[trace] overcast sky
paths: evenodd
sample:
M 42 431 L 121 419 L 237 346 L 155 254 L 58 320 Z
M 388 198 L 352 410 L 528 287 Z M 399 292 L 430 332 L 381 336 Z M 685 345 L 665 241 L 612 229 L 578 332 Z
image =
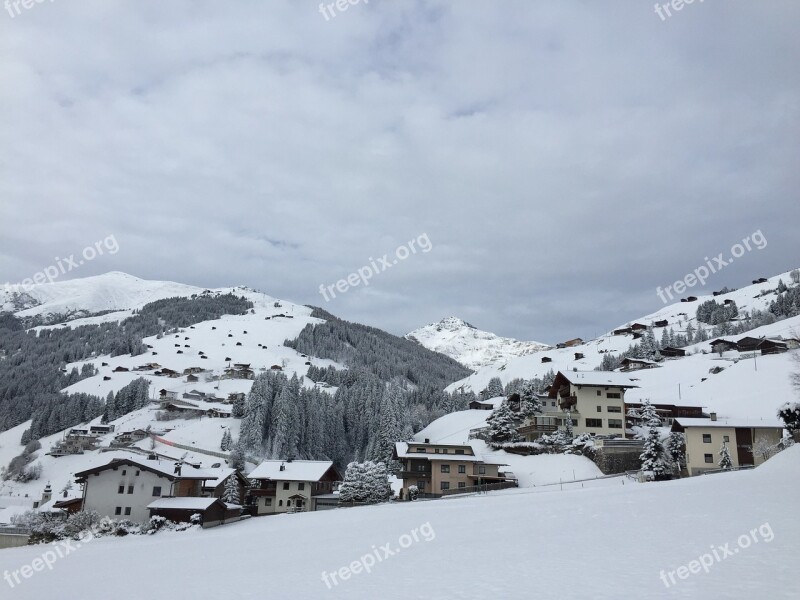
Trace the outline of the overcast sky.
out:
M 797 225 L 800 214 L 800 3 L 795 0 L 735 0 L 696 2 L 662 20 L 650 0 L 455 1 L 365 0 L 323 16 L 318 1 L 53 1 L 0 12 L 0 280 L 16 282 L 112 234 L 120 248 L 62 276 L 63 280 L 113 271 L 210 287 L 242 284 L 400 334 L 451 314 L 503 335 L 552 343 L 576 336 L 588 338 L 663 306 L 655 287 L 665 287 L 759 229 L 768 247 L 749 252 L 708 280 L 707 291 L 800 266 Z M 319 290 L 421 236 L 432 245 L 326 302 Z

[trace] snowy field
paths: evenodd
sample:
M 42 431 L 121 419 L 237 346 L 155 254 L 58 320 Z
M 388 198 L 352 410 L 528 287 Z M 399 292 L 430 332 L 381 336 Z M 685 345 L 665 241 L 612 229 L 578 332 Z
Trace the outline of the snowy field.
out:
M 516 490 L 462 498 L 258 518 L 209 530 L 92 541 L 12 588 L 3 581 L 3 598 L 40 600 L 49 597 L 90 600 L 186 597 L 197 599 L 329 598 L 366 599 L 515 599 L 542 595 L 568 599 L 603 598 L 696 598 L 700 599 L 797 598 L 796 566 L 800 557 L 800 528 L 794 500 L 800 492 L 800 447 L 793 447 L 755 470 L 652 484 L 613 485 L 583 489 Z M 0 551 L 0 570 L 13 571 L 31 563 L 48 548 L 34 546 Z

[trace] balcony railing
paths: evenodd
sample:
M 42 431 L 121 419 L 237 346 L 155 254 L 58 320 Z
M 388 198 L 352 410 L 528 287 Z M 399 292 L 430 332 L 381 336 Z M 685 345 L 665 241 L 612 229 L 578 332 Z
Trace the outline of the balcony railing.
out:
M 553 424 L 530 424 L 532 425 L 523 426 L 518 428 L 518 433 L 522 435 L 532 434 L 539 433 L 550 433 L 555 432 L 558 428 L 558 426 Z
M 400 475 L 402 479 L 429 479 L 433 476 L 431 471 L 409 471 L 403 470 Z
M 572 395 L 570 396 L 564 396 L 560 397 L 559 402 L 559 407 L 562 409 L 566 409 L 573 408 L 577 403 L 577 395 Z

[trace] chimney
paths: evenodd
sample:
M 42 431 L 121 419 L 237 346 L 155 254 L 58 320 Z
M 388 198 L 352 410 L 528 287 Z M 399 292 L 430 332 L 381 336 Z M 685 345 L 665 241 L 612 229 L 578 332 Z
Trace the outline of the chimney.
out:
M 285 471 L 285 464 L 283 463 L 282 462 L 279 468 L 280 471 Z
M 713 421 L 717 421 L 717 413 L 715 412 L 711 412 L 710 415 L 710 420 Z
M 430 439 L 429 438 L 425 438 L 424 443 L 430 443 Z

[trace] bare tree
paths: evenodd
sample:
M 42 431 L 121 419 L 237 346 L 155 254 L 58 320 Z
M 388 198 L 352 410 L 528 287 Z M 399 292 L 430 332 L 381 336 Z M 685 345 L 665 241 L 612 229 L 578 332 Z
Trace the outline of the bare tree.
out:
M 764 461 L 768 460 L 772 456 L 779 450 L 776 445 L 771 443 L 769 439 L 764 436 L 757 438 L 752 448 L 753 454 L 759 457 Z

